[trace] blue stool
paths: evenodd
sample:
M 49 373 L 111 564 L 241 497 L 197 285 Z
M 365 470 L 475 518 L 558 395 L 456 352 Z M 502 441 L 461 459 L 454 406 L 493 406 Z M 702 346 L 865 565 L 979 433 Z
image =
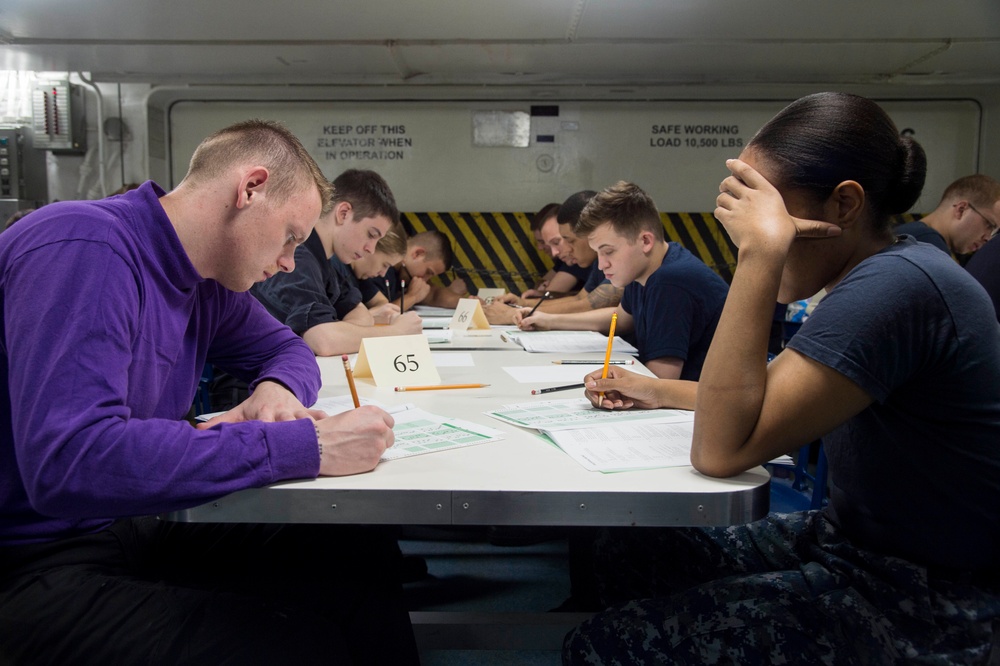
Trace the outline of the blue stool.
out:
M 802 446 L 797 453 L 794 464 L 778 463 L 769 463 L 765 465 L 772 473 L 771 486 L 771 511 L 779 513 L 821 509 L 826 503 L 828 465 L 821 441 L 817 440 L 818 454 L 815 473 L 811 473 L 808 467 L 812 443 Z M 777 469 L 789 470 L 791 479 L 778 477 L 773 473 Z
M 211 407 L 210 384 L 214 377 L 214 371 L 211 363 L 206 363 L 203 368 L 203 371 L 196 390 L 194 401 L 194 415 L 197 416 L 211 412 Z

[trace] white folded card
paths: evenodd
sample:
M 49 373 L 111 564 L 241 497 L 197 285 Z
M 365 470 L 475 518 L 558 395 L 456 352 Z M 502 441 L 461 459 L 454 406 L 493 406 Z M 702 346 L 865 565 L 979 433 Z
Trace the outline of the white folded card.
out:
M 439 384 L 441 380 L 430 351 L 428 339 L 424 334 L 363 338 L 353 372 L 355 378 L 372 378 L 376 386 L 388 386 L 421 384 L 426 385 Z

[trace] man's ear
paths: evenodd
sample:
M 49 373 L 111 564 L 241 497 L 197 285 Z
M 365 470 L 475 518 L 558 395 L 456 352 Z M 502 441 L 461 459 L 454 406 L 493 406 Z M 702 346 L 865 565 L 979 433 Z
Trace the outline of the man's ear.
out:
M 952 206 L 952 216 L 956 221 L 961 219 L 965 212 L 969 206 L 969 202 L 965 200 L 960 200 Z
M 835 206 L 836 223 L 843 228 L 851 226 L 861 218 L 865 210 L 866 196 L 863 187 L 855 181 L 850 180 L 839 183 L 828 200 Z
M 240 182 L 236 202 L 236 208 L 241 209 L 253 203 L 264 193 L 267 181 L 269 177 L 269 173 L 266 167 L 257 166 L 251 168 L 245 172 Z
M 642 231 L 639 236 L 638 241 L 641 245 L 643 252 L 647 254 L 651 252 L 656 243 L 655 235 L 649 231 Z
M 423 258 L 426 254 L 426 249 L 420 246 L 412 248 L 409 253 L 411 259 L 418 260 Z
M 352 219 L 353 211 L 353 206 L 347 201 L 339 201 L 334 207 L 334 217 L 336 224 L 341 225 Z

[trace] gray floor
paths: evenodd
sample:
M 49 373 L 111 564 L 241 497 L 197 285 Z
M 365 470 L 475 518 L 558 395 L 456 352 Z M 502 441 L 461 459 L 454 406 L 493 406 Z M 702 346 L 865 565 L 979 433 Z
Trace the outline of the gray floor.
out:
M 422 666 L 559 666 L 561 662 L 559 651 L 503 651 L 437 650 L 425 650 L 420 653 Z
M 498 546 L 487 542 L 485 529 L 464 531 L 404 528 L 410 532 L 399 542 L 404 554 L 422 556 L 428 564 L 428 577 L 405 585 L 404 593 L 409 609 L 433 617 L 440 611 L 462 613 L 465 620 L 481 623 L 471 629 L 447 627 L 442 629 L 443 639 L 437 637 L 438 626 L 414 623 L 423 666 L 555 666 L 560 664 L 559 644 L 566 631 L 588 616 L 546 612 L 562 603 L 570 594 L 566 540 L 558 539 L 524 546 Z M 802 494 L 790 489 L 791 478 L 774 478 L 772 482 L 772 510 L 777 512 L 800 510 L 808 507 L 809 493 Z M 551 621 L 551 626 L 539 626 L 538 615 L 520 624 L 518 618 L 506 626 L 476 615 L 484 613 L 543 613 L 542 621 Z M 454 644 L 456 639 L 459 644 L 482 642 L 491 645 L 509 645 L 508 649 L 437 649 L 437 643 Z M 515 649 L 526 643 L 545 644 L 547 649 Z
M 428 563 L 428 575 L 424 580 L 406 584 L 404 593 L 410 610 L 427 612 L 448 611 L 467 613 L 543 613 L 560 604 L 569 594 L 566 541 L 558 540 L 523 546 L 496 546 L 485 541 L 485 533 L 471 533 L 460 537 L 469 540 L 453 540 L 451 534 L 442 539 L 424 538 L 399 542 L 404 554 L 423 556 Z M 464 666 L 485 665 L 553 666 L 560 663 L 558 649 L 431 649 L 423 647 L 420 654 L 423 666 Z M 426 645 L 427 626 L 415 625 L 419 644 Z

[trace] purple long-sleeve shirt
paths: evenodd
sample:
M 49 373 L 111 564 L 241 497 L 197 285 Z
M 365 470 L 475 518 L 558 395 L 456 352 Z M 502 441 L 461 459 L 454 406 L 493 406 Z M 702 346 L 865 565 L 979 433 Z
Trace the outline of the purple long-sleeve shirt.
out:
M 248 381 L 275 379 L 291 389 L 305 405 L 315 400 L 321 379 L 314 355 L 298 336 L 271 317 L 250 294 L 230 291 L 196 273 L 158 200 L 163 192 L 150 181 L 134 191 L 102 201 L 54 203 L 37 210 L 0 235 L 0 306 L 2 310 L 0 368 L 0 545 L 38 542 L 99 530 L 118 517 L 156 513 L 191 506 L 237 490 L 287 479 L 316 476 L 319 462 L 315 431 L 308 419 L 279 423 L 247 422 L 198 431 L 182 419 L 189 411 L 205 359 Z

